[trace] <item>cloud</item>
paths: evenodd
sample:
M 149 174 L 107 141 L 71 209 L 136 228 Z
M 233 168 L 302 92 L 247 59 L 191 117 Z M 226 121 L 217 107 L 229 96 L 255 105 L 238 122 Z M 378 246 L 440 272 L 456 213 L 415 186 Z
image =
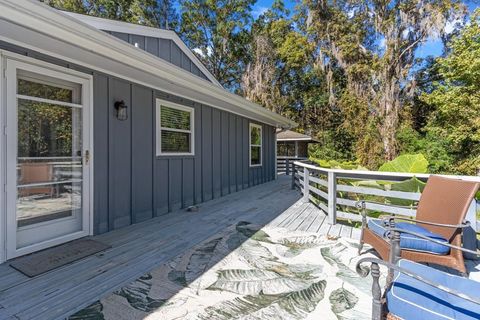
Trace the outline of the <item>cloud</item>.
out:
M 379 44 L 378 44 L 381 49 L 385 49 L 386 45 L 386 41 L 385 38 L 382 37 L 379 41 Z
M 462 24 L 462 20 L 460 19 L 456 19 L 452 21 L 448 21 L 445 26 L 444 31 L 446 34 L 450 34 L 451 33 L 455 30 L 458 25 Z
M 270 8 L 262 6 L 261 6 L 257 6 L 253 8 L 252 13 L 252 14 L 254 18 L 258 18 L 261 15 L 265 13 Z
M 193 48 L 195 49 L 191 49 L 200 56 L 204 58 L 205 58 L 205 54 L 204 56 L 202 49 L 198 48 Z M 207 50 L 207 55 L 210 56 L 212 55 L 213 51 L 211 47 L 208 47 Z

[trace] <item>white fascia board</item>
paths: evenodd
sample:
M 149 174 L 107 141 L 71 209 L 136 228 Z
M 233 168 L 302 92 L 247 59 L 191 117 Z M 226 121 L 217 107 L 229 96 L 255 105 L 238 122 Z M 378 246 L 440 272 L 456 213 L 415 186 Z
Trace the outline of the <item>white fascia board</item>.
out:
M 134 47 L 127 43 L 80 21 L 73 19 L 69 16 L 37 1 L 21 0 L 0 0 L 0 18 L 9 22 L 40 33 L 44 35 L 109 59 L 113 62 L 120 63 L 126 67 L 141 71 L 145 78 L 157 78 L 159 82 L 165 82 L 187 88 L 204 94 L 213 100 L 219 100 L 226 104 L 234 106 L 240 110 L 236 113 L 251 118 L 260 120 L 265 123 L 284 128 L 292 128 L 298 126 L 295 122 L 262 107 L 213 84 L 167 62 L 157 58 L 142 50 Z M 143 83 L 140 76 L 132 81 L 155 88 L 159 88 L 147 81 Z M 67 55 L 60 57 L 52 52 L 53 56 L 70 61 Z M 214 107 L 222 109 L 219 105 L 206 103 Z M 115 73 L 110 70 L 105 70 L 109 74 Z M 85 65 L 78 61 L 73 61 L 81 65 Z
M 311 138 L 277 138 L 277 141 L 315 141 Z
M 174 31 L 150 27 L 108 19 L 101 18 L 64 11 L 62 13 L 66 14 L 80 21 L 96 28 L 96 29 L 122 33 L 139 35 L 144 36 L 165 39 L 173 41 L 205 75 L 210 80 L 218 86 L 223 87 L 195 55 L 186 45 Z

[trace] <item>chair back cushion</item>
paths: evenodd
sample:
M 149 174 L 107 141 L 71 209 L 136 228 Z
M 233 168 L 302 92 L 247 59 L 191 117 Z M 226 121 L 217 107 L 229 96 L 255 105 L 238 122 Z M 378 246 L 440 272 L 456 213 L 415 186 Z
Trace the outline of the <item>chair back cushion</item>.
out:
M 441 320 L 450 319 L 467 320 L 480 319 L 480 305 L 458 297 L 435 287 L 433 287 L 399 272 L 395 272 L 393 282 L 391 287 L 387 294 L 387 306 L 389 311 L 401 319 L 416 319 Z M 432 281 L 448 288 L 467 294 L 471 296 L 480 298 L 480 283 L 469 279 L 449 274 L 427 266 L 407 260 L 401 259 L 398 263 L 399 266 L 417 274 L 428 280 Z
M 417 210 L 416 219 L 443 224 L 459 224 L 464 221 L 466 214 L 479 187 L 479 183 L 465 181 L 437 176 L 430 176 L 421 196 Z M 445 228 L 422 224 L 422 226 L 433 232 L 441 235 L 450 241 L 458 231 L 452 228 Z
M 424 252 L 441 255 L 445 255 L 450 252 L 450 248 L 409 234 L 401 233 L 400 236 L 400 248 L 415 251 Z M 448 240 L 438 234 L 434 233 L 419 225 L 406 222 L 396 223 L 396 227 L 402 229 L 420 234 L 435 240 L 448 244 Z M 387 228 L 386 221 L 379 219 L 370 219 L 368 222 L 368 228 L 381 237 L 385 238 L 386 241 L 390 241 L 387 237 Z

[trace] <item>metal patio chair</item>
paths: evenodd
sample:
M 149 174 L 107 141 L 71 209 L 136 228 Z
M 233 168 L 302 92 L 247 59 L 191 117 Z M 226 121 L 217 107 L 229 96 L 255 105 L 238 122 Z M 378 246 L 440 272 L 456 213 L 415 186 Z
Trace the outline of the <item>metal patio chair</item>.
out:
M 407 219 L 394 216 L 390 216 L 382 219 L 367 219 L 366 209 L 369 201 L 358 201 L 357 206 L 361 208 L 362 220 L 362 228 L 359 252 L 360 253 L 364 243 L 370 244 L 378 253 L 382 259 L 387 260 L 390 256 L 390 244 L 385 232 L 389 228 L 396 227 L 422 235 L 438 242 L 425 241 L 411 234 L 401 233 L 400 249 L 402 258 L 418 262 L 433 263 L 453 268 L 466 275 L 466 270 L 462 251 L 442 244 L 450 244 L 456 247 L 462 247 L 462 231 L 470 225 L 464 221 L 469 208 L 479 187 L 479 183 L 435 176 L 430 176 L 419 200 L 416 217 Z
M 364 277 L 370 272 L 373 278 L 372 293 L 373 298 L 372 305 L 372 320 L 402 320 L 420 319 L 437 320 L 451 319 L 466 320 L 480 319 L 480 282 L 447 273 L 425 265 L 394 256 L 393 261 L 387 262 L 374 258 L 362 258 L 357 264 L 357 273 Z M 395 248 L 400 245 L 400 233 L 411 235 L 446 247 L 471 254 L 480 255 L 480 253 L 429 238 L 420 234 L 406 230 L 394 228 L 389 230 L 392 241 L 392 251 L 401 252 Z M 379 265 L 387 266 L 390 275 L 387 279 L 387 284 L 383 294 L 379 284 L 380 272 Z M 371 270 L 361 266 L 367 263 L 371 263 Z

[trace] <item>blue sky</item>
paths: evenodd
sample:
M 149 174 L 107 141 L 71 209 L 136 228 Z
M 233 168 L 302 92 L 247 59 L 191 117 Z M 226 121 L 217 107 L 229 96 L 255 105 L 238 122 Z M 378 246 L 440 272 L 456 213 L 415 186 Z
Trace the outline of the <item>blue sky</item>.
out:
M 429 56 L 438 56 L 442 54 L 443 50 L 443 46 L 442 42 L 438 39 L 430 39 L 419 48 L 416 53 L 417 57 L 421 58 Z M 274 0 L 258 0 L 253 9 L 253 13 L 255 17 L 259 16 L 261 14 L 269 8 L 272 4 Z M 479 0 L 474 0 L 472 1 L 465 1 L 468 7 L 471 12 L 479 7 Z M 291 0 L 285 0 L 285 4 L 288 9 L 293 9 L 297 1 Z

